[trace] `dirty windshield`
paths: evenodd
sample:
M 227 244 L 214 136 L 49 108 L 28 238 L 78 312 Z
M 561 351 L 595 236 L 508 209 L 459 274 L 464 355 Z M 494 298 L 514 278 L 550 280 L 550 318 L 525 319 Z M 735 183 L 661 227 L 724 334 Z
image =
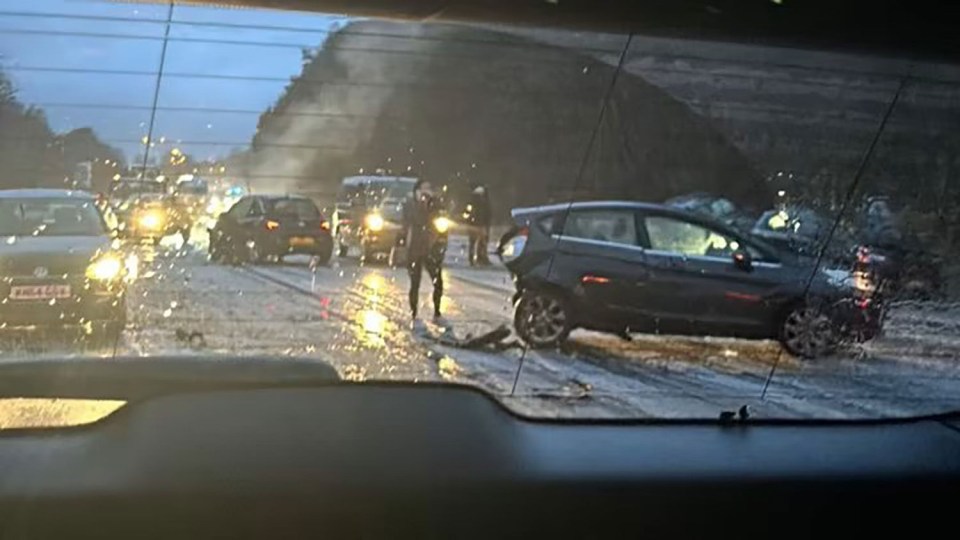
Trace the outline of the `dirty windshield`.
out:
M 297 12 L 152 2 L 7 0 L 0 16 L 0 363 L 67 358 L 77 362 L 183 357 L 225 365 L 240 358 L 327 363 L 347 381 L 451 382 L 480 388 L 513 410 L 537 417 L 622 418 L 714 418 L 745 406 L 753 418 L 871 418 L 939 413 L 960 409 L 960 185 L 960 65 L 831 51 L 491 24 L 414 23 Z

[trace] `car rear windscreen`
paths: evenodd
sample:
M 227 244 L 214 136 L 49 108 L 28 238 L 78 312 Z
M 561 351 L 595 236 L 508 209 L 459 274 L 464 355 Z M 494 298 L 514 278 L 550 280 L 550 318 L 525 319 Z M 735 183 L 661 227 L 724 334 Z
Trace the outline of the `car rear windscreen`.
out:
M 271 213 L 284 216 L 293 216 L 299 219 L 306 220 L 314 220 L 320 218 L 320 214 L 317 208 L 312 201 L 305 199 L 282 199 L 271 202 Z

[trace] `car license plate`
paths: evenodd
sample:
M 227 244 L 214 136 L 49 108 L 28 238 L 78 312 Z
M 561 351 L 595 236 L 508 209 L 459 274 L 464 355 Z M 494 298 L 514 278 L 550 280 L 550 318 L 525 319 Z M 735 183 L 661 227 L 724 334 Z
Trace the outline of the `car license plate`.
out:
M 15 286 L 11 287 L 9 298 L 13 300 L 35 300 L 58 299 L 69 298 L 71 295 L 71 289 L 69 285 L 57 285 L 52 284 L 48 285 L 31 285 Z
M 312 237 L 291 237 L 289 240 L 289 246 L 295 247 L 312 246 L 315 242 Z

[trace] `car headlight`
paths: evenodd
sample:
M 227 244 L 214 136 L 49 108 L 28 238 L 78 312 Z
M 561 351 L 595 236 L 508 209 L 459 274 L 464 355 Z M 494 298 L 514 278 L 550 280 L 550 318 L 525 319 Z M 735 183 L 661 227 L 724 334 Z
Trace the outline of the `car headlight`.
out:
M 385 223 L 383 217 L 378 214 L 368 214 L 365 218 L 365 225 L 368 230 L 375 232 L 381 231 L 383 228 Z
M 145 229 L 158 229 L 162 227 L 164 218 L 159 211 L 149 211 L 139 216 L 138 220 L 138 224 Z
M 863 293 L 871 293 L 877 288 L 874 281 L 867 272 L 858 271 L 853 273 L 852 278 L 852 282 L 853 288 Z
M 97 259 L 88 266 L 86 272 L 86 277 L 92 279 L 102 281 L 110 281 L 116 279 L 121 276 L 124 265 L 123 261 L 116 255 L 106 255 Z
M 438 232 L 442 234 L 448 232 L 451 227 L 452 227 L 453 223 L 451 220 L 445 217 L 441 216 L 434 219 L 433 224 L 435 228 Z

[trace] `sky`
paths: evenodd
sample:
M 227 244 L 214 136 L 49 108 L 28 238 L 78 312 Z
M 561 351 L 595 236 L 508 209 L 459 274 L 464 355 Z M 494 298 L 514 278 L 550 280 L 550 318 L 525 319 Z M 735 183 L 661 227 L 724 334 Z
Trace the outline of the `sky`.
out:
M 152 140 L 164 150 L 176 146 L 200 159 L 221 157 L 233 150 L 245 147 L 253 136 L 259 114 L 276 100 L 292 77 L 301 72 L 303 50 L 319 47 L 331 30 L 344 23 L 344 17 L 317 14 L 261 10 L 174 6 L 168 30 L 169 5 L 113 2 L 98 0 L 4 0 L 0 5 L 0 68 L 14 81 L 20 101 L 43 108 L 54 131 L 62 132 L 81 127 L 92 127 L 105 142 L 124 151 L 130 160 L 140 152 L 140 141 L 148 132 L 154 100 L 157 104 Z M 163 56 L 162 75 L 157 93 L 157 77 Z M 168 31 L 167 48 L 163 54 L 164 36 Z

